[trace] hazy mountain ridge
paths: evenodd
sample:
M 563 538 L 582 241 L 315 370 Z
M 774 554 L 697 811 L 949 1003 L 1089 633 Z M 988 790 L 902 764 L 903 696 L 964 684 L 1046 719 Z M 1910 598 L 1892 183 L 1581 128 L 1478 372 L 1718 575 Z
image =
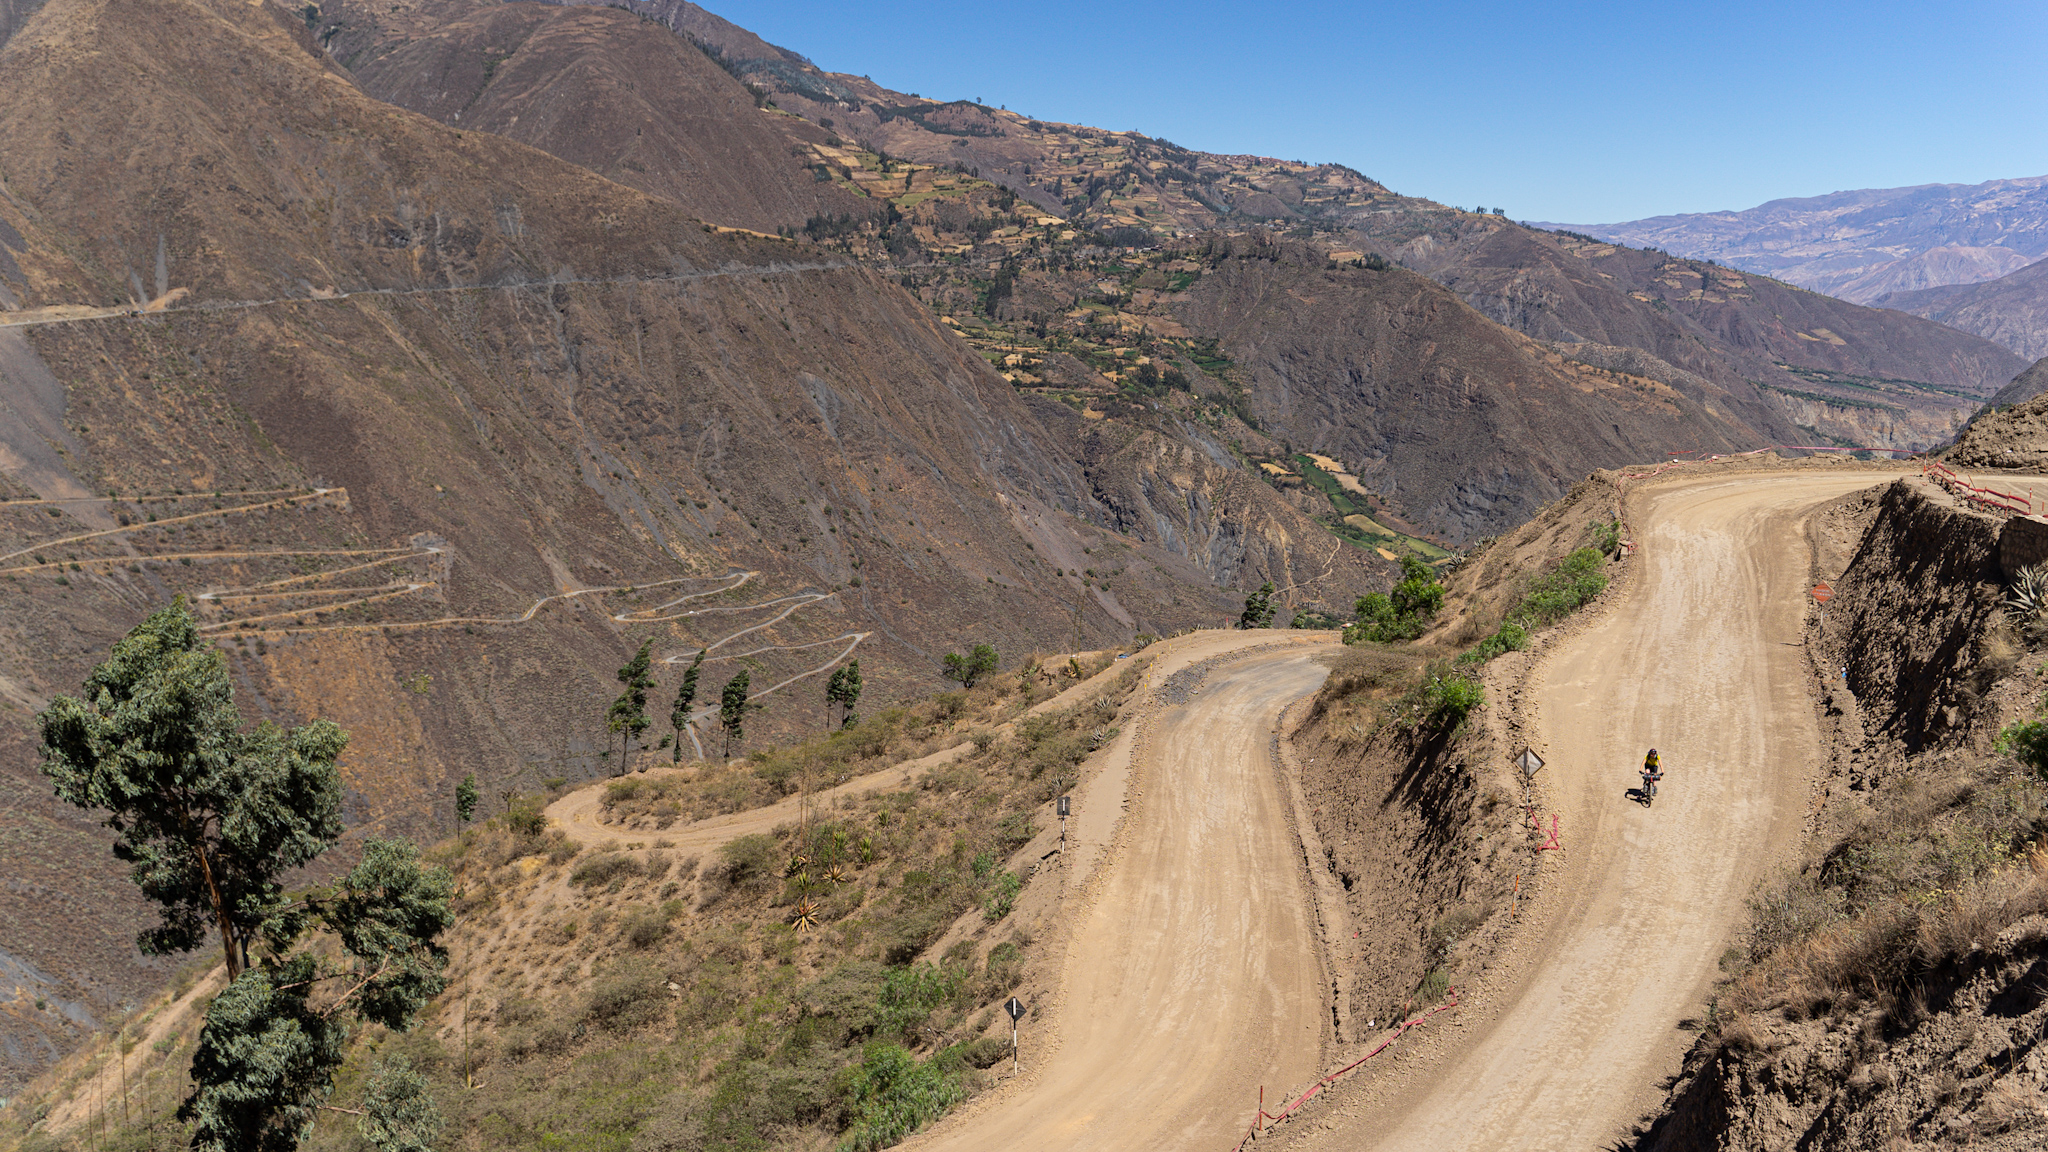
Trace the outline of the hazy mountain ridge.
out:
M 1940 184 L 1836 192 L 1824 196 L 1778 199 L 1746 210 L 1672 215 L 1610 224 L 1534 224 L 1543 228 L 1561 228 L 1636 246 L 1659 248 L 1680 256 L 1714 260 L 1858 303 L 1870 303 L 1890 292 L 1994 279 L 2048 255 L 2048 176 L 1988 181 L 1977 185 Z
M 2040 261 L 1999 278 L 1975 284 L 1954 285 L 1889 295 L 1876 302 L 1882 306 L 1922 316 L 2004 345 L 2027 357 L 2048 356 L 2048 261 Z
M 2025 361 L 1992 342 L 1895 312 L 1864 307 L 1714 264 L 1524 227 L 1492 216 L 1378 213 L 1359 220 L 1360 246 L 1373 246 L 1434 277 L 1493 320 L 1543 341 L 1636 348 L 1677 370 L 1709 380 L 1726 394 L 1728 413 L 1774 442 L 1929 447 L 1946 441 L 1985 398 L 2025 366 Z

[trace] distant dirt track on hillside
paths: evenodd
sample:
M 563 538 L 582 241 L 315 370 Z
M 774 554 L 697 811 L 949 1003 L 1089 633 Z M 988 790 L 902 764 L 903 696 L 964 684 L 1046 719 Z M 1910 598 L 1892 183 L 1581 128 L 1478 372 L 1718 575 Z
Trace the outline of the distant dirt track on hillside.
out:
M 1549 747 L 1548 786 L 1560 809 L 1567 868 L 1550 882 L 1559 895 L 1523 951 L 1533 958 L 1490 1019 L 1467 1018 L 1462 1048 L 1420 1080 L 1424 1089 L 1398 1111 L 1353 1112 L 1290 1147 L 1408 1150 L 1598 1149 L 1617 1146 L 1636 1119 L 1654 1105 L 1693 1037 L 1678 1022 L 1698 1014 L 1755 882 L 1795 847 L 1819 745 L 1800 642 L 1810 558 L 1803 525 L 1817 505 L 1887 478 L 1879 473 L 1758 472 L 1676 478 L 1637 490 L 1631 497 L 1642 569 L 1624 596 L 1600 619 L 1558 645 L 1540 674 L 1538 735 Z M 1647 747 L 1661 751 L 1667 776 L 1655 808 L 1646 810 L 1625 797 Z

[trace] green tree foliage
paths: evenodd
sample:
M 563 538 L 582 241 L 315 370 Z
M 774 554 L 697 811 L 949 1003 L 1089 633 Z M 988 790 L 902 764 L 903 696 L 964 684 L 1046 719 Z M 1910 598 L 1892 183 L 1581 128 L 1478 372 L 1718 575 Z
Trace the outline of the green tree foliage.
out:
M 701 648 L 685 672 L 670 714 L 670 723 L 674 731 L 674 762 L 679 764 L 682 753 L 682 743 L 691 723 L 691 713 L 697 694 L 700 672 L 706 656 L 706 650 Z
M 204 942 L 209 922 L 221 933 L 229 984 L 208 1008 L 189 1071 L 194 1088 L 177 1115 L 194 1125 L 192 1146 L 205 1152 L 287 1152 L 305 1138 L 340 1066 L 352 1020 L 360 1019 L 400 1030 L 410 1027 L 420 1008 L 444 987 L 445 953 L 433 940 L 450 922 L 451 879 L 444 870 L 422 867 L 411 844 L 368 840 L 362 860 L 337 885 L 288 900 L 277 877 L 314 859 L 340 836 L 340 788 L 333 761 L 348 741 L 345 731 L 324 720 L 285 732 L 267 724 L 243 731 L 220 653 L 202 646 L 182 599 L 135 627 L 87 680 L 83 700 L 60 696 L 41 716 L 44 763 L 60 798 L 105 812 L 118 837 L 114 850 L 146 897 L 163 906 L 162 924 L 141 934 L 139 944 L 150 953 L 194 950 Z M 332 936 L 332 947 L 295 950 L 302 937 L 316 928 Z M 249 945 L 260 936 L 265 953 L 252 964 Z
M 334 887 L 277 910 L 262 925 L 267 955 L 233 979 L 209 1007 L 196 1044 L 190 1074 L 194 1087 L 176 1115 L 193 1126 L 192 1147 L 199 1152 L 289 1152 L 308 1136 L 342 1062 L 351 1025 L 356 1020 L 408 1031 L 427 1002 L 445 988 L 446 953 L 434 940 L 451 922 L 451 877 L 442 869 L 422 866 L 412 844 L 366 840 L 363 860 Z M 327 932 L 336 947 L 293 951 L 302 936 L 315 926 Z
M 835 672 L 828 681 L 826 692 L 828 706 L 837 706 L 842 710 L 838 728 L 850 727 L 857 719 L 856 708 L 862 689 L 862 680 L 859 668 L 859 660 L 854 660 Z
M 1504 652 L 1526 648 L 1530 632 L 1560 620 L 1589 601 L 1607 586 L 1608 579 L 1603 570 L 1603 553 L 1593 546 L 1576 550 L 1565 558 L 1558 567 L 1532 583 L 1521 602 L 1509 612 L 1495 633 L 1459 658 L 1459 663 L 1480 663 Z
M 759 705 L 752 704 L 749 699 L 750 673 L 743 668 L 724 687 L 721 694 L 720 721 L 725 739 L 725 755 L 729 757 L 736 744 L 743 744 L 745 719 L 749 711 L 759 709 Z
M 1999 750 L 2011 752 L 2026 767 L 2048 781 L 2048 708 L 2044 708 L 2044 715 L 2040 718 L 2011 725 L 2001 731 L 1998 740 Z M 2048 699 L 2044 699 L 2044 705 L 2048 705 Z
M 607 712 L 607 725 L 610 732 L 624 734 L 616 776 L 624 773 L 631 745 L 651 724 L 646 713 L 647 691 L 655 685 L 649 674 L 651 640 L 642 644 L 632 659 L 616 673 L 616 678 L 624 687 L 622 693 L 610 706 Z
M 977 643 L 966 656 L 956 653 L 948 653 L 943 660 L 943 674 L 946 678 L 961 683 L 963 687 L 970 689 L 983 678 L 996 670 L 999 660 L 997 650 L 985 643 Z
M 455 794 L 456 813 L 460 822 L 467 823 L 473 819 L 475 808 L 479 799 L 479 791 L 474 773 L 467 774 L 458 785 Z
M 409 1060 L 402 1056 L 396 1056 L 379 1064 L 368 1083 L 359 1130 L 364 1138 L 384 1152 L 433 1152 L 433 1141 L 444 1126 L 444 1121 L 429 1092 L 426 1077 L 412 1070 Z
M 1363 640 L 1386 642 L 1412 640 L 1422 635 L 1441 610 L 1444 600 L 1444 591 L 1433 570 L 1414 556 L 1402 557 L 1403 577 L 1386 593 L 1371 593 L 1358 599 L 1354 606 L 1354 623 L 1346 629 L 1345 639 L 1348 644 Z
M 231 981 L 248 967 L 251 938 L 286 905 L 278 878 L 318 856 L 341 835 L 341 790 L 334 763 L 348 739 L 340 727 L 322 719 L 285 732 L 268 723 L 244 731 L 221 654 L 200 644 L 192 617 L 181 598 L 133 629 L 85 682 L 82 700 L 60 695 L 39 717 L 44 773 L 53 780 L 57 796 L 80 807 L 104 810 L 117 838 L 113 850 L 145 897 L 162 907 L 162 922 L 138 935 L 138 946 L 148 955 L 189 951 L 202 945 L 209 923 L 220 933 Z
M 1238 624 L 1239 629 L 1269 628 L 1277 610 L 1271 602 L 1276 590 L 1272 581 L 1266 581 L 1254 592 L 1247 597 Z
M 872 1152 L 895 1145 L 965 1097 L 966 1092 L 956 1079 L 927 1062 L 921 1064 L 900 1045 L 879 1041 L 868 1045 L 861 1063 L 850 1069 L 845 1092 L 854 1119 L 839 1147 L 842 1152 Z

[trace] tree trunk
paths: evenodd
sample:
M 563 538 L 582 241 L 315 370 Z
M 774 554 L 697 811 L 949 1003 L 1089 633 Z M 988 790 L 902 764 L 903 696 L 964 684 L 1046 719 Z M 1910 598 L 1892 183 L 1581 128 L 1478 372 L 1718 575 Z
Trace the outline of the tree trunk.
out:
M 195 848 L 207 888 L 216 913 L 218 926 L 223 938 L 223 948 L 230 983 L 242 972 L 244 958 L 241 954 L 238 941 L 223 896 L 213 875 L 208 858 L 203 848 Z

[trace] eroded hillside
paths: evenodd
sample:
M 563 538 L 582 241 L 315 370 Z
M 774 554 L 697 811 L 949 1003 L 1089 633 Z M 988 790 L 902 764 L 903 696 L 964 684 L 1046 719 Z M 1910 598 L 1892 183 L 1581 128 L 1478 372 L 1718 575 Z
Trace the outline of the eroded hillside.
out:
M 1119 535 L 1062 433 L 896 283 L 810 244 L 709 227 L 682 209 L 501 137 L 443 126 L 368 98 L 325 60 L 294 13 L 175 0 L 59 0 L 0 48 L 9 325 L 4 331 L 6 531 L 5 801 L 22 870 L 0 898 L 31 996 L 77 1010 L 49 1034 L 68 1037 L 161 979 L 162 968 L 132 951 L 135 912 L 86 813 L 60 808 L 37 773 L 33 715 L 148 610 L 182 593 L 229 653 L 256 714 L 288 722 L 327 715 L 358 734 L 343 765 L 356 830 L 430 837 L 450 826 L 449 788 L 468 772 L 499 792 L 599 771 L 614 672 L 642 639 L 654 642 L 658 696 L 673 695 L 684 659 L 708 647 L 707 694 L 744 668 L 765 711 L 751 724 L 756 741 L 820 730 L 823 671 L 862 658 L 873 705 L 934 687 L 942 651 L 980 641 L 1011 654 L 1162 632 L 1233 613 L 1231 585 L 1269 580 L 1344 603 L 1388 566 L 1363 550 L 1333 566 L 1330 538 L 1260 487 L 1269 516 L 1221 531 L 1213 476 L 1168 459 L 1152 472 L 1157 500 L 1183 511 L 1144 539 Z M 49 875 L 65 876 L 70 921 L 48 920 Z M 106 68 L 130 76 L 127 97 L 106 97 Z M 49 1053 L 9 1056 L 13 1078 Z

